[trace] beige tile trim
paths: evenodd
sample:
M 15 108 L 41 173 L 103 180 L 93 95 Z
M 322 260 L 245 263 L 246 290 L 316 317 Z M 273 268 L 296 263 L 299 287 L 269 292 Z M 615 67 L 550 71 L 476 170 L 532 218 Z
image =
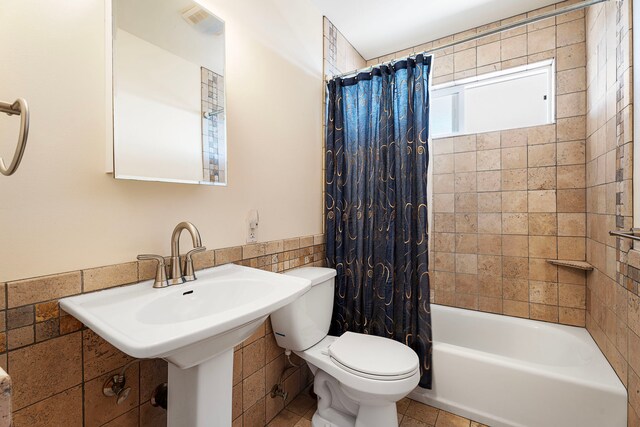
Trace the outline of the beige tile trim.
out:
M 13 308 L 56 300 L 67 296 L 135 283 L 153 278 L 155 274 L 155 266 L 153 262 L 145 261 L 134 261 L 124 263 L 14 281 L 6 282 L 6 305 L 5 300 L 4 283 L 0 283 L 0 309 Z M 213 249 L 194 255 L 196 271 L 222 264 L 242 262 L 254 267 L 264 267 L 270 265 L 277 265 L 276 272 L 306 264 L 304 258 L 311 262 L 320 261 L 316 255 L 323 252 L 315 249 L 325 244 L 324 234 L 317 234 L 300 237 L 218 249 Z M 302 258 L 300 262 L 294 260 Z

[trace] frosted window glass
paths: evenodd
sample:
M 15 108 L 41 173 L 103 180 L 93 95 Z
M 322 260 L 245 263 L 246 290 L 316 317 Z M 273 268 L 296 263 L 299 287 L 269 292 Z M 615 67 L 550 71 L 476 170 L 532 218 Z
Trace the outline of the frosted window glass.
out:
M 454 109 L 456 102 L 457 94 L 450 94 L 437 97 L 432 100 L 430 120 L 431 131 L 433 136 L 439 136 L 452 134 L 458 129 L 454 121 L 455 114 Z
M 465 132 L 470 133 L 479 133 L 504 129 L 520 128 L 548 124 L 550 115 L 549 90 L 548 76 L 545 72 L 528 76 L 465 89 L 465 105 L 464 114 Z

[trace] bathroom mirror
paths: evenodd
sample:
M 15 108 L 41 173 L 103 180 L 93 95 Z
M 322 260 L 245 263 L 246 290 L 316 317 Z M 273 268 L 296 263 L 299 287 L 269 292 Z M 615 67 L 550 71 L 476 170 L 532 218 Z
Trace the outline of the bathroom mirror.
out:
M 119 179 L 127 179 L 215 185 L 225 185 L 227 181 L 225 106 L 225 23 L 200 3 L 192 0 L 112 0 L 112 13 L 113 160 L 114 176 Z

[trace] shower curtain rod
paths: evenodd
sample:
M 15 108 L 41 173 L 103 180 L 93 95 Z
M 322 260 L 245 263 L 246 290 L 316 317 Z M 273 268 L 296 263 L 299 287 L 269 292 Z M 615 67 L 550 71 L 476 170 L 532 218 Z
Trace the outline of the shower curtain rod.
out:
M 335 78 L 342 78 L 350 76 L 354 76 L 360 73 L 369 72 L 374 68 L 379 66 L 392 64 L 420 54 L 427 55 L 431 55 L 435 52 L 492 35 L 513 29 L 563 14 L 586 8 L 593 5 L 609 1 L 620 1 L 618 0 L 586 0 L 582 2 L 574 4 L 538 15 L 498 27 L 458 40 L 433 48 L 423 52 L 418 52 L 399 58 L 360 69 L 327 77 L 326 80 L 329 81 Z

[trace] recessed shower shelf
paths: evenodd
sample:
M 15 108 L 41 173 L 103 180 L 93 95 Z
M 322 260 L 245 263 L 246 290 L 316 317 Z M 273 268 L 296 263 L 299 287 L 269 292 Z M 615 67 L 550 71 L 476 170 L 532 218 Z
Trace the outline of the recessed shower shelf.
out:
M 547 260 L 547 262 L 554 265 L 566 267 L 587 271 L 591 271 L 595 268 L 592 265 L 586 262 L 582 261 L 557 260 L 556 260 Z

